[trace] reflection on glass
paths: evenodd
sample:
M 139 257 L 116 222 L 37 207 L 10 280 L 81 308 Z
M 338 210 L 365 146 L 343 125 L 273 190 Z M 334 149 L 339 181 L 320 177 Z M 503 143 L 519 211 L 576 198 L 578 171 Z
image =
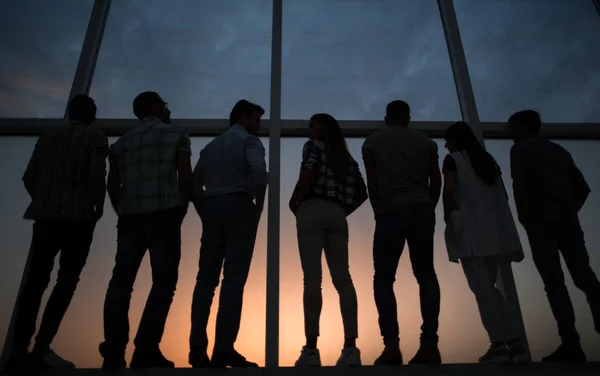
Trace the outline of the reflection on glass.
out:
M 244 98 L 262 105 L 269 115 L 272 3 L 268 0 L 245 0 L 242 7 L 237 0 L 210 1 L 206 0 L 180 0 L 175 3 L 165 0 L 145 1 L 116 1 L 112 3 L 90 94 L 97 100 L 100 117 L 119 118 L 133 118 L 131 103 L 136 95 L 145 90 L 156 91 L 169 102 L 174 118 L 228 118 L 232 106 L 240 99 Z
M 481 120 L 505 122 L 512 113 L 527 108 L 533 108 L 541 112 L 545 122 L 600 122 L 600 108 L 597 104 L 597 99 L 600 95 L 600 40 L 600 20 L 592 2 L 587 0 L 488 0 L 484 1 L 454 0 L 470 75 Z
M 0 117 L 25 117 L 62 118 L 64 113 L 94 2 L 93 0 L 52 0 L 2 0 L 0 4 L 0 77 Z
M 313 0 L 289 0 L 284 2 L 283 15 L 282 115 L 283 119 L 305 119 L 317 112 L 330 112 L 337 120 L 382 120 L 385 112 L 385 105 L 393 99 L 407 100 L 413 108 L 412 115 L 413 120 L 459 120 L 460 114 L 452 73 L 438 8 L 436 0 L 325 1 Z

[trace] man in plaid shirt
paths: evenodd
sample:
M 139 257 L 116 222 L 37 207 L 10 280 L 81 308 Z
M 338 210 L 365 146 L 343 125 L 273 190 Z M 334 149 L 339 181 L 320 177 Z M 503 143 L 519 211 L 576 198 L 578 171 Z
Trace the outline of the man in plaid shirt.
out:
M 149 249 L 153 283 L 134 343 L 136 347 L 131 363 L 131 368 L 164 367 L 174 368 L 174 363 L 164 357 L 159 348 L 160 343 L 178 279 L 178 269 L 181 251 L 181 223 L 186 214 L 191 193 L 192 180 L 190 139 L 186 133 L 170 125 L 170 112 L 165 101 L 156 92 L 144 92 L 136 97 L 133 104 L 134 113 L 140 120 L 140 126 L 122 136 L 110 149 L 110 169 L 107 186 L 111 202 L 118 215 L 118 238 L 116 262 L 106 296 L 104 311 L 104 323 L 105 341 L 100 346 L 100 352 L 104 358 L 103 369 L 117 369 L 126 367 L 124 356 L 129 337 L 128 311 L 133 285 L 145 252 Z

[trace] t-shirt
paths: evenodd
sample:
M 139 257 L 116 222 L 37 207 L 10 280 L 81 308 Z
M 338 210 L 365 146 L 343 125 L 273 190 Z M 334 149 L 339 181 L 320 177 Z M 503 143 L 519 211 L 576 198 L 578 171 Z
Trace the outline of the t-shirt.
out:
M 378 206 L 374 209 L 378 213 L 384 213 L 394 211 L 404 207 L 420 203 L 431 202 L 429 183 L 429 174 L 431 163 L 438 163 L 438 148 L 436 143 L 428 137 L 421 133 L 412 129 L 404 127 L 388 127 L 373 134 L 366 139 L 363 145 L 363 149 L 373 151 L 376 179 L 378 186 L 379 197 Z

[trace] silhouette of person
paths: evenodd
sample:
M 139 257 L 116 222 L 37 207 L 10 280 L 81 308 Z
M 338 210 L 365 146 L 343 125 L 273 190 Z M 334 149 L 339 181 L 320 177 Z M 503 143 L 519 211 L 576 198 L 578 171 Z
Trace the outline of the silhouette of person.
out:
M 385 347 L 380 357 L 375 361 L 375 365 L 402 364 L 403 360 L 399 345 L 399 332 L 396 301 L 393 289 L 398 263 L 407 241 L 414 274 L 420 288 L 420 301 L 423 320 L 420 348 L 409 364 L 441 364 L 437 335 L 440 304 L 440 291 L 433 260 L 435 217 L 434 209 L 439 200 L 441 188 L 441 174 L 439 169 L 437 144 L 426 136 L 408 127 L 410 120 L 410 107 L 406 102 L 397 100 L 387 104 L 385 121 L 388 127 L 369 136 L 362 147 L 370 200 L 374 211 L 376 223 L 373 248 L 374 270 L 374 295 L 379 317 L 379 324 Z
M 136 97 L 133 103 L 134 114 L 140 121 L 140 125 L 124 135 L 111 146 L 109 155 L 110 167 L 107 185 L 109 197 L 118 218 L 117 249 L 114 269 L 107 291 L 104 308 L 104 329 L 105 341 L 100 346 L 100 352 L 104 359 L 103 370 L 126 368 L 125 350 L 129 340 L 129 324 L 128 315 L 132 291 L 139 267 L 147 250 L 149 251 L 153 282 L 134 342 L 135 350 L 130 364 L 130 368 L 174 367 L 174 363 L 164 357 L 159 347 L 178 280 L 178 269 L 181 251 L 181 223 L 186 214 L 191 195 L 192 179 L 190 139 L 186 133 L 172 126 L 167 104 L 156 92 L 143 92 Z
M 575 314 L 564 279 L 560 258 L 562 256 L 576 287 L 584 293 L 591 309 L 596 331 L 600 333 L 600 282 L 591 267 L 578 215 L 591 191 L 580 170 L 576 166 L 569 152 L 557 144 L 550 141 L 540 135 L 542 121 L 539 113 L 531 109 L 514 113 L 508 120 L 510 133 L 515 142 L 510 152 L 514 194 L 519 219 L 527 233 L 534 262 L 544 284 L 551 309 L 556 320 L 562 343 L 555 352 L 543 358 L 544 362 L 562 361 L 581 362 L 587 361 L 580 344 L 580 338 L 575 326 Z
M 202 150 L 194 170 L 194 204 L 203 224 L 197 280 L 193 295 L 189 362 L 194 368 L 211 367 L 257 367 L 256 363 L 249 362 L 233 348 L 239 331 L 243 300 L 243 293 L 252 260 L 258 224 L 263 209 L 268 178 L 263 144 L 256 135 L 260 128 L 260 119 L 264 112 L 263 108 L 246 100 L 239 100 L 230 112 L 230 129 L 214 139 Z M 215 342 L 211 359 L 207 355 L 208 340 L 206 330 L 215 290 L 219 283 L 222 268 L 223 279 L 216 322 Z
M 496 287 L 496 283 L 500 266 L 512 262 L 521 262 L 524 257 L 520 240 L 508 202 L 508 197 L 502 181 L 501 170 L 492 156 L 488 153 L 477 139 L 471 128 L 465 122 L 458 122 L 449 127 L 445 132 L 446 147 L 450 153 L 445 159 L 443 165 L 444 180 L 443 201 L 446 225 L 445 238 L 450 261 L 461 264 L 469 286 L 475 296 L 482 322 L 488 334 L 491 344 L 489 349 L 478 361 L 483 362 L 509 362 L 513 360 L 520 362 L 528 360 L 515 321 L 511 316 L 509 307 L 502 294 Z
M 11 373 L 33 366 L 35 370 L 54 368 L 75 368 L 74 364 L 58 356 L 50 347 L 73 296 L 89 253 L 97 220 L 103 215 L 106 188 L 105 177 L 108 142 L 106 137 L 89 126 L 96 120 L 96 106 L 92 98 L 84 95 L 77 95 L 71 99 L 68 105 L 69 124 L 39 138 L 23 177 L 24 186 L 32 199 L 23 218 L 34 221 L 28 274 L 16 308 L 14 334 L 12 341 L 12 351 L 4 372 Z M 60 251 L 59 268 L 56 284 L 47 303 L 32 353 L 28 356 L 30 341 L 36 330 L 36 321 L 44 292 L 48 286 L 56 257 Z
M 329 267 L 334 286 L 339 294 L 345 341 L 337 366 L 361 366 L 360 350 L 355 346 L 358 337 L 357 310 L 357 295 L 349 271 L 348 238 L 349 240 L 347 217 L 368 199 L 366 186 L 357 163 L 349 152 L 338 122 L 330 114 L 315 114 L 310 121 L 309 139 L 303 147 L 300 176 L 290 200 L 289 207 L 296 217 L 299 253 L 304 277 L 304 319 L 306 342 L 296 363 L 296 367 L 307 366 L 321 366 L 320 352 L 317 348 L 317 341 L 319 334 L 319 321 L 322 308 L 322 266 L 321 262 L 323 250 Z

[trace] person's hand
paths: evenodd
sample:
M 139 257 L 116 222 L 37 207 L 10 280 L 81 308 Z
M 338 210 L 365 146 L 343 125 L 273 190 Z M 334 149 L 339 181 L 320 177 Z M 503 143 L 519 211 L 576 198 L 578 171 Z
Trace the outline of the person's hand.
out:
M 186 205 L 183 207 L 182 207 L 180 215 L 180 223 L 184 223 L 183 222 L 187 214 L 188 210 L 188 206 Z
M 298 208 L 299 205 L 295 202 L 291 201 L 289 203 L 289 207 L 291 211 L 294 215 L 296 215 Z
M 254 214 L 257 221 L 259 221 L 262 215 L 263 210 L 263 206 L 261 205 L 255 205 L 254 210 Z
M 95 210 L 94 213 L 94 219 L 96 222 L 100 220 L 103 215 L 103 209 L 99 209 L 101 210 Z

